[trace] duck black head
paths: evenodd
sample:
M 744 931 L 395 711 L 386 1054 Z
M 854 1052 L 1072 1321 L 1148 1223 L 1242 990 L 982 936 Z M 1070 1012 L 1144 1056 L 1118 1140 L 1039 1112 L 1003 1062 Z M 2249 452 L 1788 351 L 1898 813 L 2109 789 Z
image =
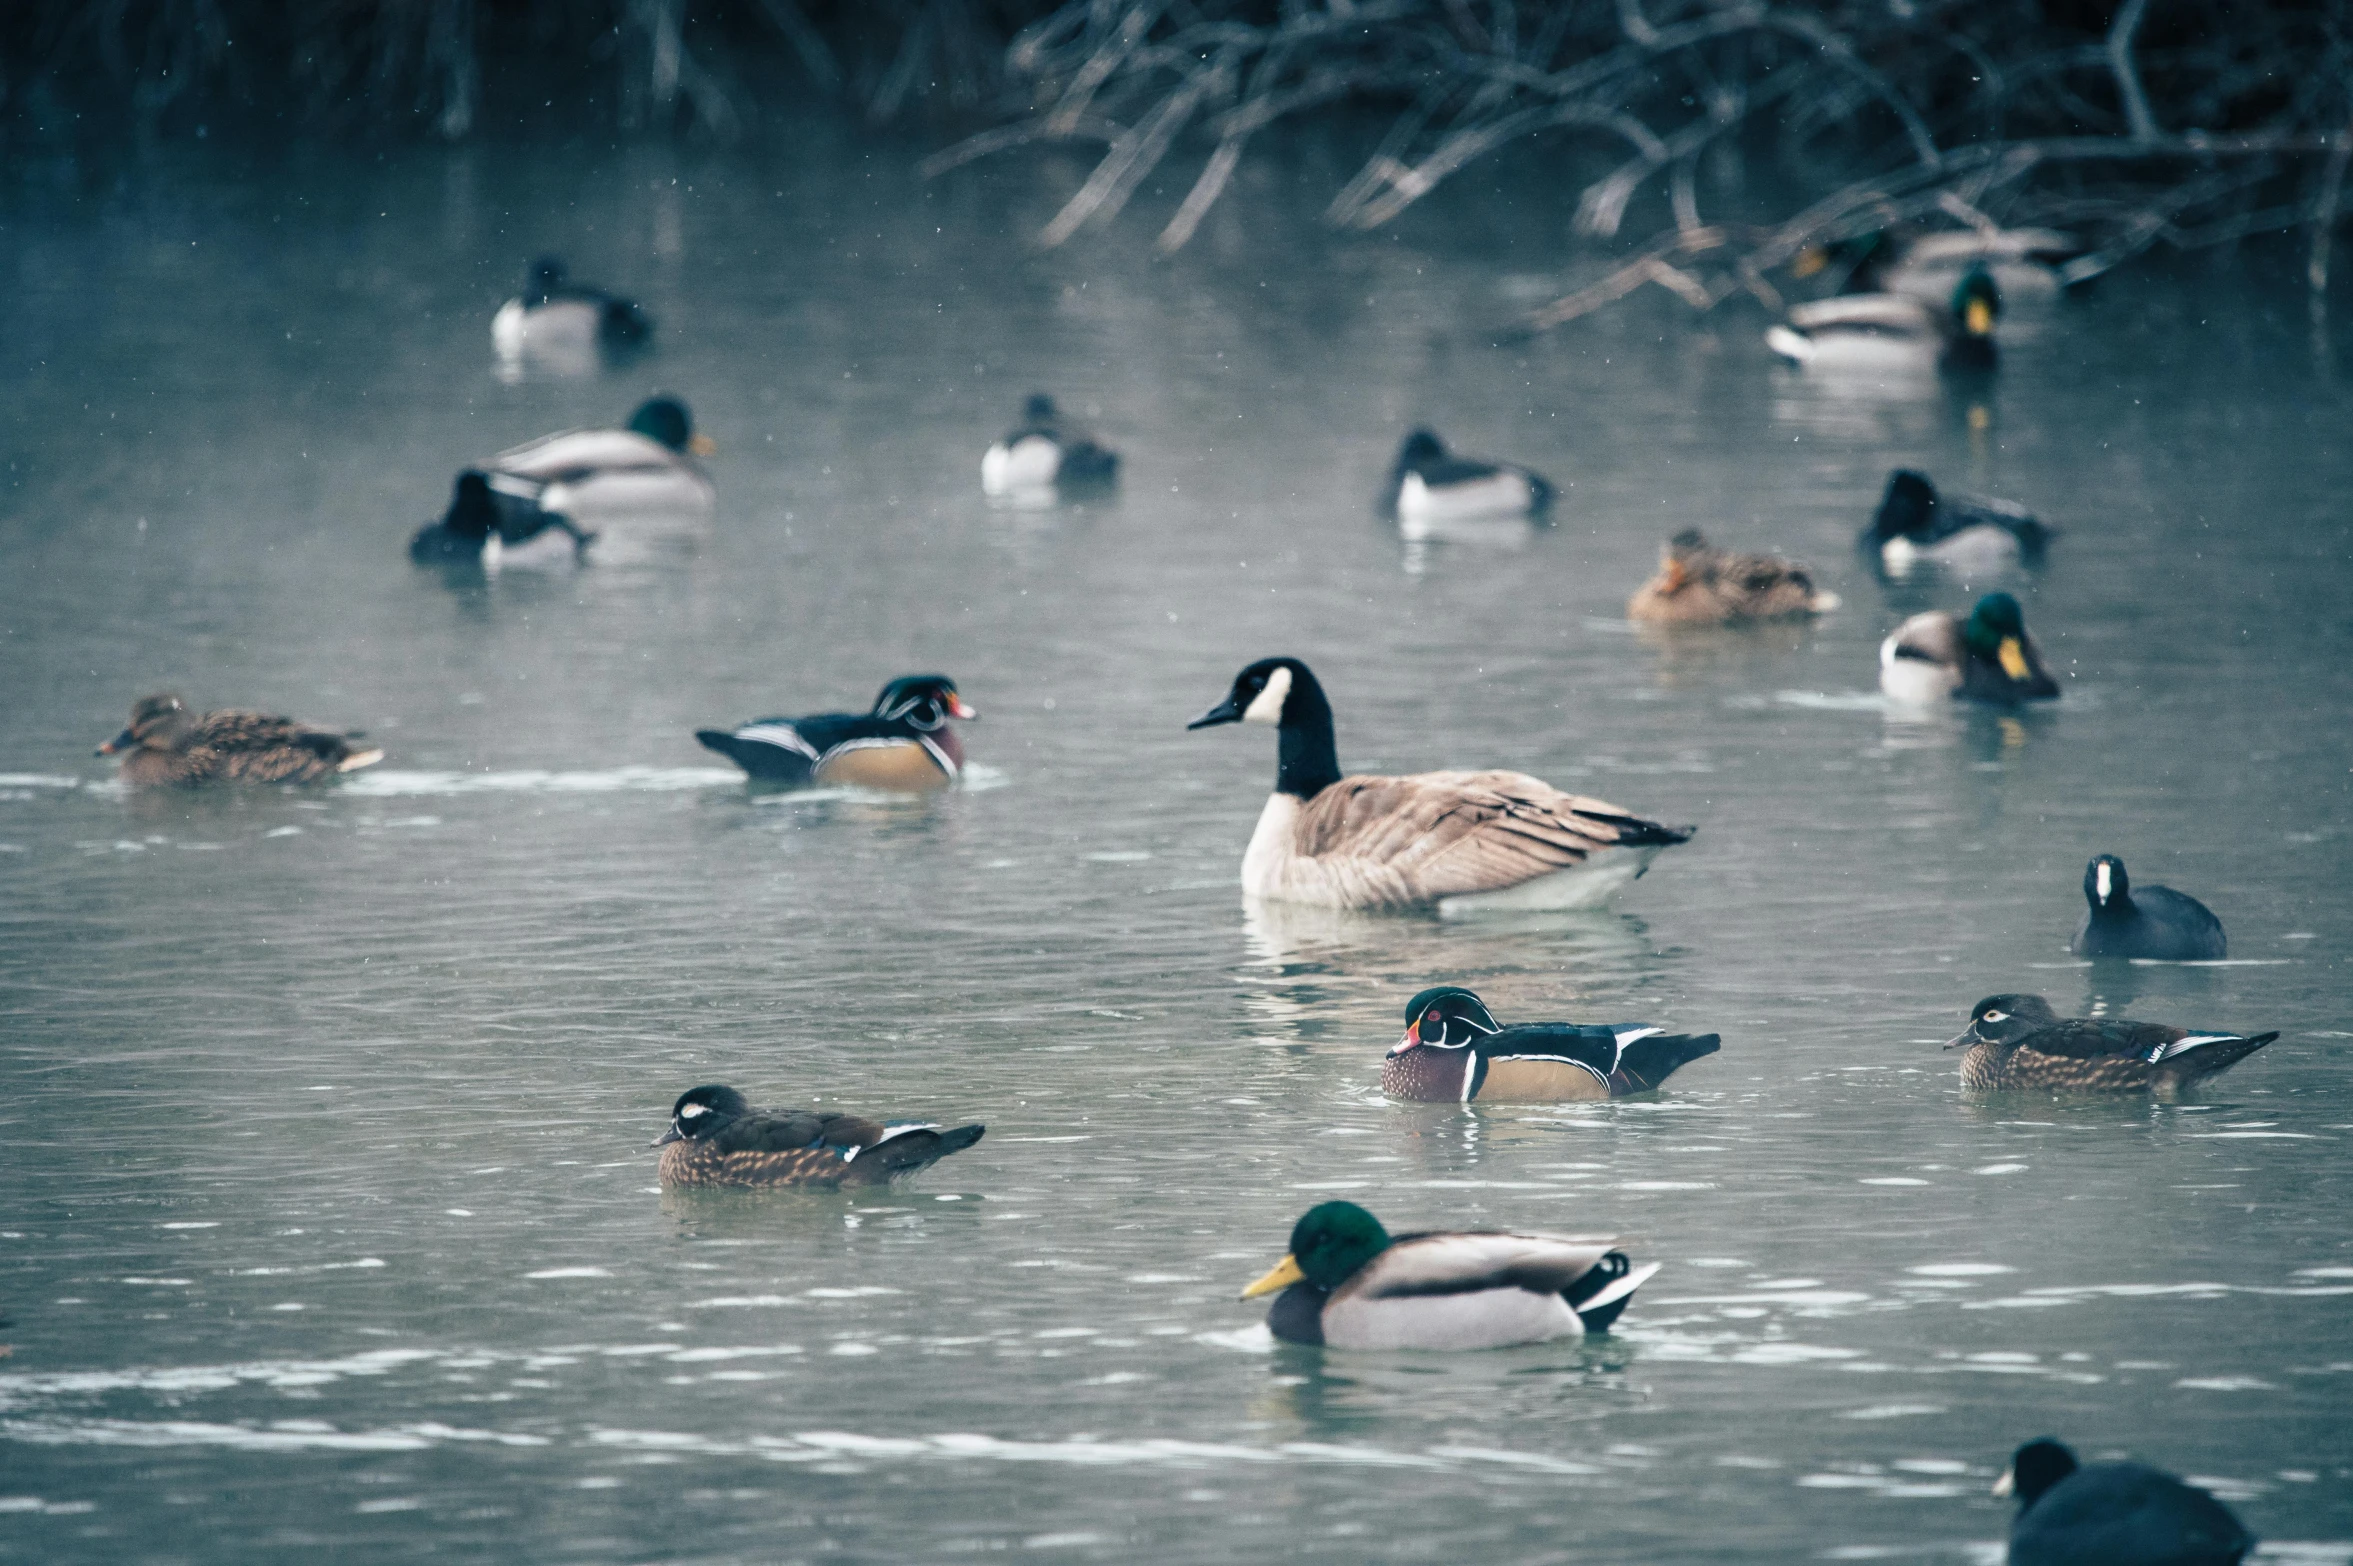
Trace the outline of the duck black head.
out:
M 1303 1281 L 1328 1294 L 1392 1244 L 1388 1232 L 1369 1211 L 1346 1201 L 1330 1201 L 1311 1209 L 1298 1220 L 1292 1232 L 1289 1253 L 1271 1270 L 1243 1291 L 1243 1299 L 1265 1294 Z
M 132 708 L 129 723 L 118 735 L 96 747 L 96 755 L 107 756 L 142 748 L 168 750 L 192 720 L 180 697 L 167 692 L 142 697 Z
M 904 721 L 914 728 L 927 732 L 938 729 L 949 717 L 967 721 L 979 719 L 979 713 L 961 699 L 954 682 L 943 674 L 902 676 L 885 685 L 877 696 L 871 715 L 890 721 Z
M 668 393 L 647 399 L 635 411 L 625 427 L 674 451 L 709 455 L 717 449 L 714 442 L 694 430 L 691 413 L 682 400 Z
M 1932 527 L 1938 502 L 1936 490 L 1926 475 L 1915 470 L 1895 470 L 1891 474 L 1874 522 L 1873 536 L 1881 540 L 1924 535 Z
M 708 1137 L 749 1112 L 749 1105 L 739 1092 L 725 1085 L 710 1084 L 689 1089 L 675 1101 L 670 1127 L 652 1145 L 663 1146 L 674 1142 Z
M 1052 396 L 1042 393 L 1033 393 L 1024 400 L 1022 418 L 1027 423 L 1043 425 L 1055 421 L 1059 416 L 1057 406 Z
M 527 275 L 526 296 L 534 300 L 542 302 L 564 286 L 568 273 L 566 263 L 559 257 L 548 255 L 537 258 L 530 264 Z
M 1409 472 L 1418 472 L 1445 459 L 1446 450 L 1438 435 L 1426 428 L 1416 428 L 1403 441 L 1396 458 L 1395 473 L 1400 477 Z
M 451 502 L 443 519 L 443 526 L 453 536 L 479 543 L 498 527 L 500 515 L 486 473 L 470 469 L 461 472 L 454 482 Z
M 1421 991 L 1408 1002 L 1405 1009 L 1406 1031 L 1403 1040 L 1390 1051 L 1393 1056 L 1421 1046 L 1461 1049 L 1501 1030 L 1477 994 L 1460 986 L 1440 986 Z
M 2083 882 L 2085 897 L 2093 909 L 2106 910 L 2112 906 L 2129 907 L 2131 902 L 2128 876 L 2123 862 L 2116 856 L 2102 853 L 2087 864 Z
M 2001 296 L 1990 274 L 1981 268 L 1972 268 L 1959 280 L 1951 301 L 1951 310 L 1961 332 L 1966 338 L 1982 340 L 1990 337 L 2001 310 Z
M 2049 1436 L 2026 1442 L 2017 1449 L 2008 1468 L 1994 1486 L 1996 1496 L 2015 1494 L 2021 1511 L 2028 1509 L 2044 1494 L 2079 1469 L 2078 1460 L 2068 1447 Z
M 1978 1002 L 1972 1011 L 1970 1027 L 1947 1044 L 1946 1048 L 1964 1047 L 1982 1043 L 2000 1044 L 2024 1038 L 2058 1022 L 2059 1018 L 2043 997 L 2031 994 L 2014 993 L 1990 996 Z

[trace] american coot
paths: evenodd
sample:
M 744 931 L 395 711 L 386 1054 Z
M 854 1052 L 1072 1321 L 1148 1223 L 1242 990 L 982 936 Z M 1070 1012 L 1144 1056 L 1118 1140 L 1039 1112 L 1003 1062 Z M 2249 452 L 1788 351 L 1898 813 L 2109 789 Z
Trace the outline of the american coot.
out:
M 1287 1341 L 1347 1349 L 1479 1349 L 1542 1341 L 1577 1332 L 1604 1332 L 1658 1265 L 1635 1267 L 1606 1240 L 1573 1239 L 1542 1233 L 1419 1233 L 1391 1237 L 1371 1212 L 1343 1200 L 1317 1205 L 1299 1219 L 1291 1234 L 1290 1253 L 1242 1292 L 1245 1299 L 1281 1290 L 1267 1317 L 1272 1334 Z
M 384 756 L 380 748 L 359 749 L 351 744 L 357 732 L 330 731 L 287 718 L 227 709 L 196 716 L 173 694 L 157 694 L 140 699 L 132 709 L 130 723 L 121 733 L 97 747 L 97 755 L 121 755 L 120 771 L 125 781 L 140 785 L 196 786 L 209 783 L 298 784 L 318 782 L 374 764 Z
M 715 1084 L 692 1088 L 676 1100 L 669 1129 L 652 1145 L 663 1148 L 658 1177 L 664 1186 L 796 1187 L 826 1189 L 887 1184 L 980 1141 L 985 1128 L 977 1124 L 944 1130 L 934 1123 L 881 1123 L 847 1114 L 753 1109 L 734 1088 Z
M 754 779 L 785 784 L 843 785 L 913 792 L 944 788 L 955 781 L 963 768 L 963 749 L 947 719 L 975 720 L 980 715 L 960 697 L 953 681 L 942 675 L 901 676 L 882 688 L 871 711 L 757 719 L 731 731 L 697 730 L 698 742 L 734 760 Z
M 2021 1445 L 1993 1491 L 1997 1496 L 2015 1493 L 2019 1506 L 2010 1531 L 2009 1566 L 2235 1566 L 2254 1548 L 2257 1539 L 2214 1496 L 2150 1465 L 2127 1461 L 2080 1464 L 2070 1449 L 2047 1436 Z
M 2041 996 L 2027 994 L 1988 996 L 1973 1008 L 1970 1027 L 1944 1047 L 1967 1049 L 1961 1065 L 1962 1085 L 1970 1089 L 2073 1088 L 2123 1092 L 2172 1092 L 2218 1074 L 2279 1037 L 2277 1031 L 2250 1036 L 2110 1018 L 2061 1019 Z
M 1407 1003 L 1405 1038 L 1388 1052 L 1380 1075 L 1383 1092 L 1401 1099 L 1450 1102 L 1549 1102 L 1601 1100 L 1654 1090 L 1679 1067 L 1718 1050 L 1718 1035 L 1676 1036 L 1655 1025 L 1546 1023 L 1499 1026 L 1478 996 L 1464 987 L 1427 988 Z
M 1415 429 L 1403 441 L 1383 493 L 1381 512 L 1396 518 L 1408 531 L 1470 519 L 1545 515 L 1554 499 L 1554 487 L 1534 471 L 1514 464 L 1464 458 L 1450 454 L 1438 435 L 1427 429 Z
M 2060 691 L 2024 626 L 2022 608 L 2012 594 L 1996 592 L 1981 597 L 1966 620 L 1947 612 L 1933 611 L 1910 617 L 1883 641 L 1880 651 L 1882 691 L 1899 702 L 1926 704 L 1957 698 L 2003 705 L 2058 698 Z
M 2197 899 L 2161 885 L 2131 886 L 2121 859 L 2104 853 L 2089 861 L 2082 883 L 2088 911 L 2068 949 L 2076 955 L 2095 958 L 2135 958 L 2174 961 L 2221 960 L 2227 955 L 2226 935 L 2218 918 Z
M 1035 393 L 1025 401 L 1021 421 L 983 454 L 982 479 L 984 492 L 995 497 L 1047 490 L 1108 486 L 1116 481 L 1120 458 L 1065 419 L 1051 396 Z
M 1844 294 L 1793 306 L 1785 321 L 1768 329 L 1765 342 L 1777 355 L 1809 371 L 1832 374 L 1895 370 L 1909 366 L 1959 372 L 1984 372 L 1995 368 L 1997 353 L 1992 333 L 2002 305 L 1999 291 L 1986 271 L 1974 268 L 1962 276 L 1943 309 L 1897 293 Z
M 1857 540 L 1860 547 L 1876 555 L 1887 569 L 1900 573 L 1923 563 L 1967 573 L 1983 573 L 2042 557 L 2057 530 L 2039 521 L 2014 501 L 1941 495 L 1928 476 L 1914 469 L 1893 470 L 1872 521 Z
M 1343 777 L 1338 767 L 1330 706 L 1313 674 L 1296 658 L 1268 658 L 1242 668 L 1225 698 L 1187 726 L 1195 729 L 1239 721 L 1278 727 L 1278 778 L 1244 855 L 1241 883 L 1247 896 L 1336 907 L 1374 909 L 1434 907 L 1443 915 L 1491 908 L 1550 909 L 1589 906 L 1641 873 L 1659 850 L 1688 840 L 1694 829 L 1647 822 L 1600 801 L 1566 794 L 1530 776 L 1505 770 Z
M 1628 619 L 1658 623 L 1715 624 L 1823 613 L 1838 606 L 1838 595 L 1816 587 L 1806 569 L 1776 556 L 1739 554 L 1711 547 L 1698 529 L 1677 533 L 1662 552 L 1660 571 L 1634 594 L 1627 607 Z

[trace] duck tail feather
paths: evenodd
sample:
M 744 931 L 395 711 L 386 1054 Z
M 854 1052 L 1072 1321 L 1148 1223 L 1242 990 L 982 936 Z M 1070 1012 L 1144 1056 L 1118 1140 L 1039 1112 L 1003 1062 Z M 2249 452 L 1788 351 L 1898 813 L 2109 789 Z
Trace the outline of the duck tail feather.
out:
M 2177 1086 L 2197 1082 L 2225 1071 L 2256 1051 L 2276 1040 L 2281 1035 L 2274 1031 L 2248 1037 L 2222 1039 L 2167 1058 L 2160 1065 L 2160 1073 Z
M 367 749 L 353 752 L 338 763 L 336 769 L 339 773 L 347 773 L 361 769 L 381 761 L 386 753 L 380 748 L 371 747 Z
M 1660 1269 L 1660 1263 L 1651 1263 L 1638 1267 L 1627 1266 L 1623 1272 L 1582 1301 L 1571 1301 L 1572 1306 L 1587 1334 L 1605 1333 L 1631 1301 L 1636 1290 Z M 1625 1261 L 1621 1253 L 1614 1253 L 1623 1265 Z
M 1620 1069 L 1649 1088 L 1656 1088 L 1674 1072 L 1692 1061 L 1717 1052 L 1720 1047 L 1720 1036 L 1712 1033 L 1698 1036 L 1654 1035 L 1633 1041 L 1625 1046 L 1620 1059 Z

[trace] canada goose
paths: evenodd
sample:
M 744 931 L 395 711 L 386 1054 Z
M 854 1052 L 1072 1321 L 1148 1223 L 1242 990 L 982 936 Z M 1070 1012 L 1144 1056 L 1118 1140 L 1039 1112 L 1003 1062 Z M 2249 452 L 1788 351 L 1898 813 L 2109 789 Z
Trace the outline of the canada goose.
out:
M 536 566 L 577 561 L 596 538 L 562 515 L 545 509 L 526 497 L 499 494 L 481 471 L 468 469 L 457 476 L 450 505 L 440 521 L 423 526 L 409 543 L 410 558 L 420 565 L 477 566 L 493 571 L 508 566 Z
M 1992 333 L 2001 308 L 2000 293 L 1987 273 L 1974 269 L 1961 278 L 1944 310 L 1898 293 L 1844 294 L 1792 306 L 1785 321 L 1768 329 L 1765 342 L 1777 355 L 1802 368 L 1830 373 L 1931 365 L 1954 372 L 1984 372 L 1996 367 L 1997 353 Z
M 1666 624 L 1722 624 L 1828 612 L 1840 603 L 1837 594 L 1816 587 L 1806 569 L 1776 556 L 1739 554 L 1710 547 L 1699 529 L 1688 529 L 1676 535 L 1662 551 L 1660 571 L 1633 595 L 1626 610 L 1630 620 Z
M 957 780 L 963 766 L 963 748 L 947 719 L 976 720 L 980 714 L 960 698 L 953 681 L 942 675 L 903 676 L 885 685 L 868 713 L 760 718 L 731 731 L 697 730 L 698 742 L 734 760 L 754 779 L 773 783 L 840 785 L 918 792 L 945 787 Z
M 2276 1031 L 2250 1036 L 2110 1018 L 2060 1019 L 2042 997 L 2028 993 L 1988 996 L 1973 1008 L 1970 1027 L 1943 1047 L 1966 1049 L 1960 1067 L 1964 1089 L 2059 1088 L 2169 1094 L 2220 1073 L 2279 1037 Z
M 1020 423 L 985 451 L 981 471 L 984 492 L 994 497 L 1052 489 L 1102 488 L 1116 482 L 1120 458 L 1064 419 L 1051 396 L 1033 393 L 1024 404 Z
M 704 517 L 714 508 L 714 486 L 692 458 L 718 450 L 709 437 L 694 430 L 691 413 L 681 399 L 665 394 L 643 401 L 623 428 L 575 430 L 553 434 L 503 452 L 489 462 L 491 484 L 501 493 L 577 519 L 648 514 Z
M 1244 1300 L 1281 1290 L 1268 1315 L 1269 1331 L 1286 1341 L 1344 1349 L 1483 1349 L 1543 1341 L 1577 1332 L 1605 1332 L 1660 1264 L 1636 1267 L 1607 1240 L 1584 1240 L 1543 1233 L 1428 1232 L 1391 1236 L 1370 1212 L 1349 1202 L 1332 1200 L 1309 1210 L 1293 1227 L 1288 1255 L 1241 1293 Z
M 1882 691 L 1899 702 L 1926 704 L 1957 698 L 2004 705 L 2057 698 L 2060 692 L 2032 638 L 2026 632 L 2019 602 L 2006 592 L 1982 596 L 1966 620 L 1949 612 L 1933 611 L 1910 617 L 1883 641 L 1880 651 Z
M 2010 1566 L 2236 1566 L 2256 1547 L 2257 1539 L 2210 1493 L 2149 1465 L 2128 1461 L 2079 1464 L 2072 1450 L 2046 1436 L 2022 1445 L 1993 1489 L 1996 1496 L 2016 1495 L 2019 1507 L 2011 1525 L 2007 1557 Z
M 2105 853 L 2089 861 L 2082 883 L 2088 911 L 2068 949 L 2077 956 L 2182 961 L 2219 961 L 2227 956 L 2227 940 L 2220 920 L 2199 900 L 2162 885 L 2131 886 L 2121 859 Z
M 1402 443 L 1383 494 L 1382 511 L 1396 518 L 1409 538 L 1453 522 L 1514 516 L 1541 517 L 1548 511 L 1554 496 L 1553 486 L 1532 470 L 1513 464 L 1465 458 L 1450 454 L 1437 435 L 1427 429 L 1415 429 Z
M 1986 573 L 2020 563 L 2039 561 L 2057 530 L 2042 523 L 2014 501 L 1941 495 L 1925 474 L 1901 468 L 1892 472 L 1872 522 L 1861 534 L 1858 546 L 1877 555 L 1887 569 L 1900 574 L 1918 565 L 1932 565 L 1968 574 Z
M 822 1189 L 887 1184 L 980 1141 L 985 1128 L 976 1124 L 945 1130 L 933 1123 L 900 1122 L 880 1123 L 848 1114 L 753 1109 L 734 1088 L 715 1084 L 692 1088 L 676 1099 L 669 1128 L 652 1145 L 663 1149 L 658 1176 L 664 1186 L 800 1187 Z
M 1655 1090 L 1682 1065 L 1718 1051 L 1719 1035 L 1679 1036 L 1654 1025 L 1546 1023 L 1499 1026 L 1477 994 L 1456 985 L 1425 989 L 1406 1004 L 1406 1035 L 1384 1058 L 1381 1087 L 1390 1096 L 1417 1101 L 1470 1102 L 1561 1102 L 1602 1100 Z
M 1508 771 L 1440 772 L 1401 776 L 1341 776 L 1337 762 L 1331 711 L 1322 689 L 1304 662 L 1269 657 L 1242 668 L 1225 698 L 1187 726 L 1193 729 L 1244 721 L 1278 727 L 1278 779 L 1243 857 L 1242 884 L 1247 896 L 1341 907 L 1402 909 L 1434 906 L 1441 915 L 1496 909 L 1559 909 L 1591 905 L 1641 874 L 1659 850 L 1686 841 L 1695 829 L 1645 821 L 1600 801 L 1566 794 L 1528 775 Z
M 120 771 L 125 781 L 140 785 L 195 786 L 209 783 L 294 784 L 321 782 L 382 760 L 381 748 L 357 749 L 349 743 L 357 734 L 324 730 L 286 718 L 228 709 L 196 716 L 175 695 L 159 694 L 142 698 L 133 706 L 130 723 L 121 733 L 97 747 L 98 756 L 121 755 Z

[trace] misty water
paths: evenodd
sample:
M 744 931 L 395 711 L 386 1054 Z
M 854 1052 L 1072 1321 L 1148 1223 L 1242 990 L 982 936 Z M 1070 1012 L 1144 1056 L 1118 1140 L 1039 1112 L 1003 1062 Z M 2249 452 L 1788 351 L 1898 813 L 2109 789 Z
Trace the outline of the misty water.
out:
M 1014 162 L 924 184 L 908 147 L 819 134 L 773 152 L 167 150 L 101 168 L 27 161 L 0 203 L 11 296 L 0 407 L 0 1343 L 0 1559 L 36 1561 L 1073 1559 L 1997 1560 L 2009 1507 L 1987 1493 L 2013 1445 L 2039 1433 L 2159 1462 L 2222 1494 L 2285 1562 L 2353 1561 L 2353 1008 L 2348 1008 L 2348 405 L 2284 271 L 2155 263 L 2010 318 L 1993 390 L 1821 384 L 1771 363 L 1754 308 L 1698 322 L 1662 294 L 1525 344 L 1494 332 L 1559 286 L 1565 217 L 1450 192 L 1382 235 L 1334 236 L 1311 220 L 1336 175 L 1309 150 L 1252 165 L 1188 252 L 1156 261 L 1146 220 L 1042 254 L 1029 243 L 1087 164 Z M 1286 652 L 1323 676 L 1352 771 L 1507 765 L 1699 832 L 1604 912 L 1469 923 L 1244 908 L 1237 864 L 1274 771 L 1266 730 L 1183 731 L 1247 659 Z M 1464 1356 L 1279 1348 L 1236 1291 L 1278 1258 L 1297 1214 L 1338 1194 L 1404 1228 L 1513 1226 L 1610 1235 L 1663 1268 L 1609 1337 Z M 555 428 L 617 421 L 653 389 L 677 390 L 720 445 L 709 534 L 593 553 L 585 568 L 452 583 L 403 555 L 460 465 Z M 1724 1038 L 1659 1095 L 1595 1107 L 1399 1107 L 1376 1090 L 1408 994 L 1468 982 L 1507 1019 L 1649 1020 Z M 664 1196 L 647 1147 L 681 1089 L 717 1080 L 765 1102 L 986 1122 L 987 1138 L 902 1191 Z M 1962 1096 L 1947 1039 L 1984 993 L 2028 989 L 2105 1013 L 2282 1035 L 2190 1102 Z M 690 731 L 764 714 L 862 706 L 887 677 L 938 668 L 977 706 L 966 785 L 930 800 L 752 793 Z M 90 749 L 154 689 L 365 729 L 387 760 L 331 789 L 127 794 Z M 1876 699 L 1876 643 L 1903 615 L 2011 587 L 2066 686 L 2048 710 L 1904 717 Z M 1884 584 L 1851 548 L 1891 465 L 2025 501 L 2066 531 L 2039 574 Z M 1809 628 L 1649 638 L 1622 611 L 1668 533 L 1806 558 L 1845 606 Z M 1416 420 L 1559 482 L 1557 525 L 1409 545 L 1371 506 L 1395 441 Z M 604 376 L 500 378 L 486 325 L 541 250 L 646 301 L 659 349 Z M 2083 967 L 2064 951 L 2096 851 L 2207 900 L 2230 928 L 2229 965 Z M 1128 461 L 1117 497 L 1079 507 L 992 507 L 977 460 L 1032 388 L 1086 412 Z

